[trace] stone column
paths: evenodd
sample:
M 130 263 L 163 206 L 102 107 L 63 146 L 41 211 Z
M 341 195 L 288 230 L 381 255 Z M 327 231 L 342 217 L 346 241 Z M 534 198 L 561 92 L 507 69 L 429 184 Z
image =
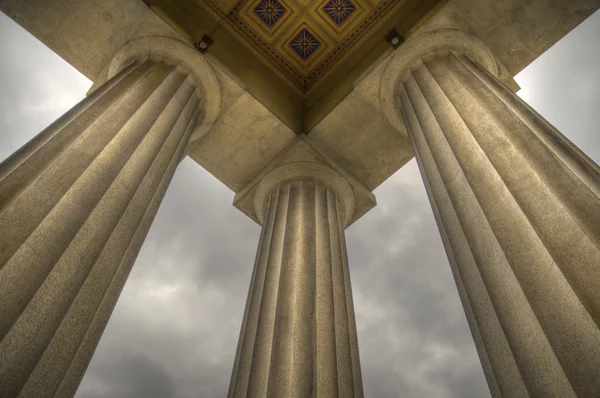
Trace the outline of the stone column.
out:
M 397 94 L 408 132 L 413 142 L 416 155 L 493 397 L 600 397 L 600 172 L 598 167 L 562 135 L 477 62 L 462 54 L 446 51 L 421 58 L 400 81 Z
M 135 63 L 123 70 L 0 165 L 0 397 L 69 397 L 74 394 L 127 277 L 202 110 L 202 106 L 190 77 L 179 69 L 159 61 L 148 60 Z
M 344 204 L 340 196 L 352 195 L 352 190 L 342 177 L 324 166 L 318 166 L 330 172 L 318 174 L 338 179 L 339 185 L 298 173 L 292 179 L 284 172 L 274 179 L 267 176 L 263 181 L 270 180 L 268 188 L 259 187 L 257 207 L 264 207 L 264 221 L 244 318 L 228 397 L 363 397 L 356 331 L 344 234 Z

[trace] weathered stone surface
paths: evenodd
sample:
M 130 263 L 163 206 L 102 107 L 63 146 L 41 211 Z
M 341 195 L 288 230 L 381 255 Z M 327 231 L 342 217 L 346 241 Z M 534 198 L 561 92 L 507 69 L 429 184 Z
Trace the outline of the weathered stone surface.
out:
M 254 269 L 228 397 L 362 397 L 363 393 L 356 331 L 344 234 L 343 214 L 345 206 L 339 196 L 352 196 L 350 185 L 342 176 L 329 169 L 330 173 L 314 173 L 305 166 L 307 178 L 293 172 L 294 179 L 290 181 L 274 170 L 281 183 L 275 185 L 265 200 L 265 213 L 262 232 Z M 337 182 L 314 179 L 308 175 L 332 176 Z M 292 162 L 279 167 L 286 170 L 298 162 Z M 328 168 L 323 163 L 311 163 L 318 168 Z
M 211 130 L 188 149 L 189 156 L 200 164 L 212 174 L 235 192 L 238 192 L 276 156 L 295 139 L 296 135 L 286 126 L 248 94 L 243 92 L 219 118 Z
M 267 177 L 271 178 L 275 169 L 281 170 L 281 166 L 287 166 L 286 174 L 309 173 L 302 165 L 307 164 L 326 165 L 327 169 L 314 170 L 312 177 L 331 180 L 330 176 L 320 174 L 330 169 L 344 178 L 350 185 L 350 192 L 346 195 L 341 196 L 340 200 L 346 203 L 345 209 L 344 226 L 348 226 L 358 219 L 376 205 L 376 200 L 373 194 L 350 173 L 326 155 L 316 143 L 309 137 L 302 135 L 294 138 L 291 143 L 278 153 L 274 160 L 253 176 L 252 180 L 237 193 L 234 199 L 234 205 L 252 219 L 262 224 L 262 213 L 260 205 L 265 192 L 261 192 L 260 187 Z
M 490 388 L 494 397 L 588 397 L 600 396 L 600 172 L 597 166 L 514 95 L 514 75 L 595 10 L 600 0 L 535 1 L 449 0 L 418 27 L 406 33 L 406 43 L 378 60 L 350 88 L 354 73 L 341 78 L 343 87 L 324 94 L 325 100 L 292 98 L 281 84 L 267 84 L 244 63 L 228 70 L 215 58 L 200 56 L 191 45 L 191 37 L 181 37 L 138 0 L 116 1 L 75 0 L 41 1 L 0 0 L 0 8 L 95 82 L 90 96 L 0 166 L 0 396 L 71 396 L 76 389 L 179 160 L 186 153 L 238 194 L 234 204 L 263 227 L 229 396 L 363 396 L 343 229 L 376 205 L 372 192 L 416 153 Z M 144 63 L 124 66 L 142 56 Z M 235 45 L 223 54 L 235 57 Z
M 382 76 L 387 63 L 383 62 L 356 86 L 353 92 L 335 108 L 315 127 L 310 131 L 309 136 L 328 156 L 335 160 L 346 170 L 353 175 L 372 191 L 414 156 L 408 137 L 400 133 L 396 127 L 390 123 L 382 109 L 380 99 L 380 89 Z
M 93 0 L 33 0 L 25 2 L 18 0 L 0 0 L 0 10 L 5 13 L 91 80 L 96 80 L 118 50 L 129 40 L 138 37 L 156 34 L 179 38 L 178 34 L 162 22 L 141 0 L 105 0 L 100 2 Z
M 501 80 L 515 91 L 519 89 L 512 77 L 600 7 L 600 0 L 581 0 L 565 2 L 557 2 L 550 0 L 539 0 L 532 2 L 523 2 L 519 0 L 450 0 L 426 21 L 424 25 L 410 32 L 406 38 L 411 39 L 435 30 L 448 29 L 459 31 L 477 38 L 493 56 Z M 384 70 L 394 57 L 396 63 L 407 51 L 408 41 L 389 55 L 364 78 L 358 79 L 352 92 L 307 132 L 324 150 L 331 157 L 336 160 L 370 189 L 374 189 L 412 158 L 412 150 L 408 139 L 399 135 L 397 130 L 404 131 L 404 127 L 391 126 L 380 101 L 379 89 L 384 90 L 390 83 L 382 78 Z M 412 60 L 410 53 L 405 55 Z
M 462 0 L 455 2 L 458 13 L 471 29 L 470 31 L 482 40 L 490 49 L 502 64 L 506 66 L 511 77 L 518 73 L 593 13 L 600 7 L 600 0 L 575 0 L 565 1 L 535 0 L 526 2 L 515 0 L 498 2 L 493 0 Z
M 377 92 L 382 70 L 375 68 L 370 76 L 356 80 L 354 90 L 349 89 L 347 80 L 343 80 L 342 96 L 338 99 L 326 101 L 328 110 L 312 109 L 304 115 L 301 109 L 304 105 L 301 99 L 282 106 L 281 93 L 285 91 L 280 84 L 268 85 L 244 68 L 244 78 L 214 60 L 213 64 L 223 72 L 219 77 L 223 90 L 233 79 L 244 91 L 249 90 L 245 114 L 235 122 L 229 121 L 227 127 L 244 134 L 231 134 L 225 142 L 251 148 L 257 140 L 273 141 L 272 148 L 268 148 L 261 157 L 275 156 L 291 133 L 304 133 L 310 135 L 328 155 L 355 176 L 369 189 L 373 189 L 387 179 L 411 158 L 412 150 L 407 138 L 398 135 L 383 114 Z M 0 0 L 0 9 L 23 26 L 87 76 L 96 81 L 95 87 L 105 81 L 109 62 L 122 46 L 135 38 L 156 35 L 180 38 L 189 43 L 190 38 L 181 36 L 158 17 L 140 0 L 114 1 L 77 0 L 43 1 Z M 539 0 L 524 2 L 520 0 L 449 0 L 443 7 L 430 15 L 423 26 L 417 26 L 406 34 L 406 38 L 439 28 L 457 29 L 474 35 L 492 51 L 499 64 L 501 79 L 516 89 L 510 78 L 600 7 L 600 0 L 573 0 L 566 2 Z M 226 163 L 220 156 L 220 151 L 209 147 L 189 152 L 190 156 L 235 191 L 245 183 L 236 178 L 249 172 L 243 167 L 228 166 L 224 171 L 215 165 Z M 258 130 L 266 125 L 275 126 L 273 131 Z M 261 123 L 256 123 L 253 114 L 260 115 Z M 235 59 L 235 54 L 228 54 L 228 60 Z M 229 109 L 223 105 L 222 115 Z M 394 52 L 403 52 L 402 45 Z M 280 132 L 286 137 L 274 137 Z M 231 111 L 239 113 L 239 107 Z M 335 87 L 328 92 L 336 93 Z M 302 121 L 303 116 L 311 120 Z
M 202 113 L 202 106 L 189 77 L 172 66 L 148 60 L 126 68 L 0 165 L 0 397 L 71 397 L 76 390 L 178 163 Z
M 600 234 L 600 169 L 565 138 L 476 62 L 465 56 L 448 53 L 425 59 L 405 76 L 400 85 L 400 102 L 430 198 L 493 397 L 590 397 L 600 395 Z

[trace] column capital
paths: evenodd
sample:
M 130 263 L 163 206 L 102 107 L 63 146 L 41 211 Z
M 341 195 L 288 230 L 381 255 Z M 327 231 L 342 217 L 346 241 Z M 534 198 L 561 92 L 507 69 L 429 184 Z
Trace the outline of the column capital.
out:
M 344 224 L 346 228 L 376 205 L 376 200 L 373 194 L 352 175 L 339 166 L 322 152 L 310 138 L 304 135 L 300 135 L 287 147 L 245 187 L 237 193 L 234 199 L 234 205 L 251 218 L 262 225 L 263 223 L 264 206 L 266 199 L 275 188 L 284 182 L 303 179 L 321 182 L 335 193 L 342 206 Z
M 147 36 L 132 40 L 122 46 L 109 63 L 107 79 L 111 78 L 131 63 L 141 59 L 152 58 L 162 59 L 164 63 L 174 65 L 184 70 L 191 78 L 196 88 L 196 94 L 202 102 L 203 110 L 203 115 L 190 138 L 190 143 L 194 142 L 208 132 L 217 119 L 221 106 L 221 96 L 220 85 L 212 67 L 203 55 L 186 43 L 176 39 L 162 36 Z
M 295 161 L 289 163 L 283 164 L 270 171 L 260 182 L 257 187 L 254 197 L 254 206 L 256 215 L 262 225 L 264 218 L 264 207 L 268 196 L 280 185 L 286 182 L 298 180 L 311 180 L 320 182 L 334 192 L 340 201 L 343 215 L 344 224 L 348 225 L 355 210 L 355 195 L 350 184 L 342 175 L 327 165 L 319 162 L 305 161 Z
M 439 29 L 434 31 L 415 35 L 408 40 L 393 53 L 388 60 L 381 80 L 380 91 L 380 99 L 383 112 L 394 127 L 400 131 L 406 133 L 406 127 L 400 109 L 397 93 L 397 89 L 399 84 L 410 70 L 418 66 L 424 58 L 430 57 L 443 52 L 453 52 L 466 55 L 473 59 L 493 75 L 498 77 L 500 73 L 500 66 L 490 49 L 476 37 L 468 33 L 453 29 Z

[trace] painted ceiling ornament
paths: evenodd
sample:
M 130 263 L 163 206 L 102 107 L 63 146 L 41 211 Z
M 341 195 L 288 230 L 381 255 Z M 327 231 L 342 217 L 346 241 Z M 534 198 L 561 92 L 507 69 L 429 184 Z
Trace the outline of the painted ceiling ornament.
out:
M 320 46 L 320 42 L 305 28 L 294 38 L 290 44 L 293 50 L 305 60 Z
M 285 7 L 276 0 L 262 0 L 254 10 L 255 14 L 267 25 L 271 27 L 278 21 L 285 12 Z
M 355 7 L 350 0 L 330 0 L 324 7 L 323 9 L 327 14 L 336 24 L 340 25 L 355 11 Z

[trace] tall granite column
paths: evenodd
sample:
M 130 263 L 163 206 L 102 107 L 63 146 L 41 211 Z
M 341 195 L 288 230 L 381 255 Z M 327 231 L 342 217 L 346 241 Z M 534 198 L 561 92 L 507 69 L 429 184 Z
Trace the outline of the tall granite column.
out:
M 290 180 L 282 179 L 258 205 L 264 205 L 264 220 L 229 392 L 230 397 L 362 397 L 363 394 L 347 257 L 344 237 L 343 210 L 339 195 L 351 195 L 351 189 L 335 190 L 324 180 L 300 177 Z
M 0 397 L 69 397 L 74 394 L 117 299 L 202 110 L 202 106 L 190 77 L 179 69 L 158 61 L 136 62 L 123 70 L 0 165 Z
M 402 77 L 397 94 L 404 118 L 416 155 L 491 390 L 494 397 L 600 397 L 600 171 L 598 167 L 562 135 L 477 62 L 462 54 L 446 51 L 425 56 Z

